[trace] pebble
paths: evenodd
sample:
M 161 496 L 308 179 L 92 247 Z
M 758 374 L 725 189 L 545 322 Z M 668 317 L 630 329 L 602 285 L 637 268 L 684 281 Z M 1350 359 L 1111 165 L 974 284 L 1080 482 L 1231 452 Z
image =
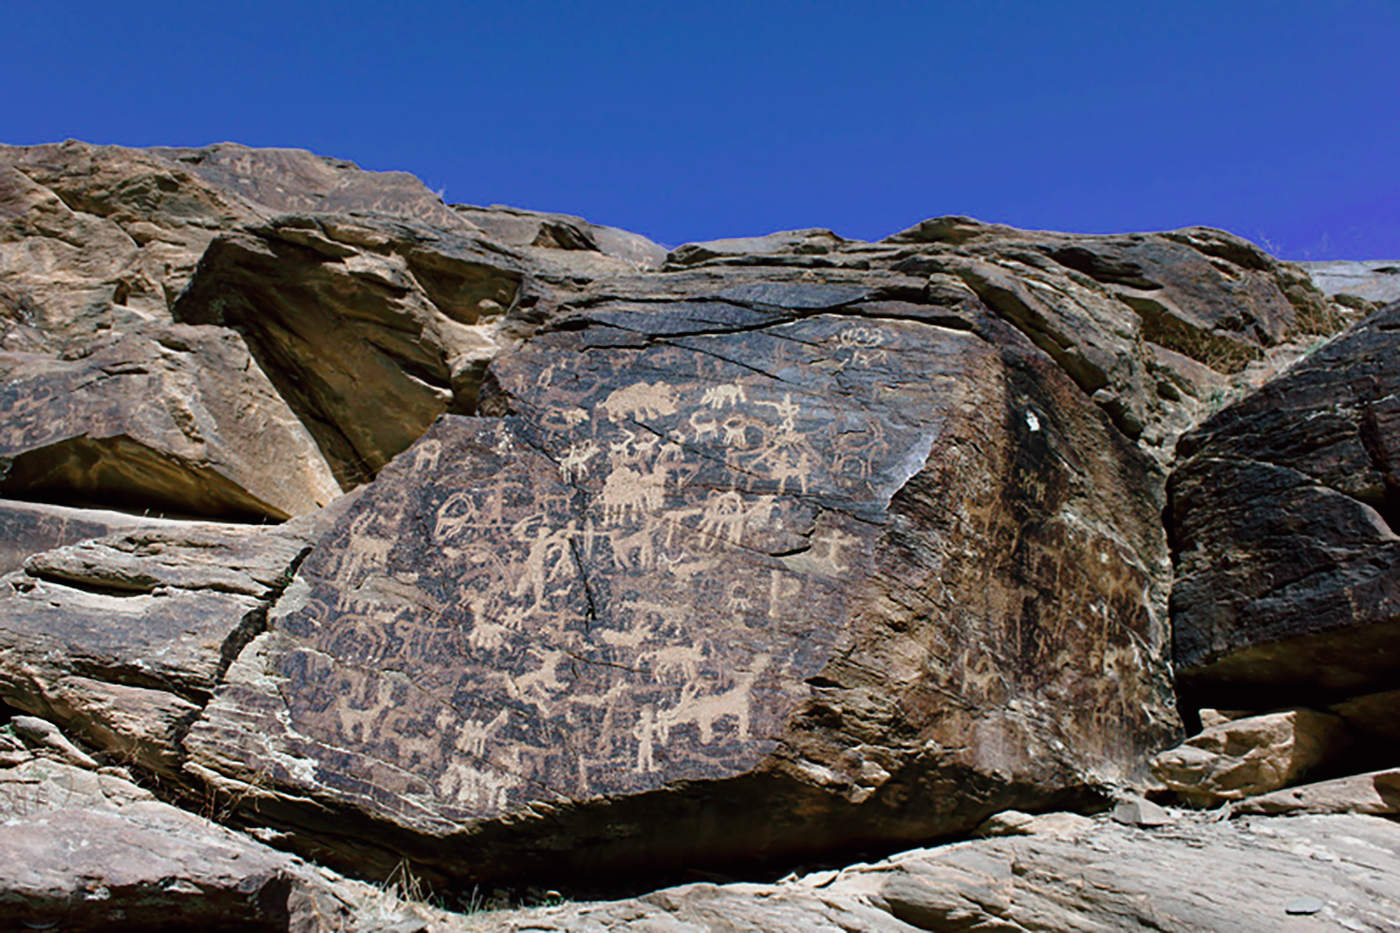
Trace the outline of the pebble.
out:
M 1285 907 L 1286 913 L 1290 915 L 1310 915 L 1318 913 L 1325 906 L 1323 901 L 1315 897 L 1309 896 L 1303 896 L 1292 899 Z

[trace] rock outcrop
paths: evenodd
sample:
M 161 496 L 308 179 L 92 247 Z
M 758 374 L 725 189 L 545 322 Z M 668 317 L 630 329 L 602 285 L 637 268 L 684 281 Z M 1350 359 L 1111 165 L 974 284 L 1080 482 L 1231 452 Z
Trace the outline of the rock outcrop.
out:
M 597 322 L 616 308 L 567 319 L 492 366 L 491 418 L 445 417 L 386 470 L 301 567 L 261 639 L 247 650 L 187 739 L 193 765 L 264 785 L 247 796 L 251 808 L 267 793 L 355 808 L 441 842 L 417 859 L 466 878 L 566 876 L 792 859 L 815 846 L 833 851 L 963 831 L 1006 805 L 1037 806 L 1100 783 L 1138 780 L 1141 754 L 1174 734 L 1160 600 L 1166 551 L 1156 520 L 1155 471 L 1061 372 L 1016 332 L 969 308 L 963 329 L 851 308 L 869 290 L 850 285 L 767 284 L 765 308 L 724 308 L 749 327 L 685 325 L 662 308 L 630 307 L 629 329 Z M 816 305 L 805 318 L 779 303 Z
M 11 726 L 0 737 L 0 775 L 27 789 L 50 764 L 105 799 L 29 802 L 0 846 L 35 868 L 0 883 L 27 910 L 101 901 L 128 921 L 226 924 L 351 930 L 358 908 L 295 859 L 234 830 L 369 878 L 416 877 L 458 895 L 482 884 L 641 885 L 695 871 L 752 873 L 967 835 L 997 811 L 1116 808 L 1117 818 L 1003 816 L 977 841 L 774 889 L 694 887 L 600 908 L 564 908 L 558 929 L 667 928 L 936 929 L 1122 926 L 1272 928 L 1285 887 L 1330 917 L 1367 928 L 1393 895 L 1345 866 L 1305 891 L 1286 847 L 1154 807 L 1147 759 L 1180 739 L 1172 650 L 1189 718 L 1199 704 L 1260 712 L 1285 704 L 1329 710 L 1364 747 L 1393 747 L 1394 671 L 1395 308 L 1373 317 L 1175 443 L 1180 435 L 1372 306 L 1318 290 L 1305 272 L 1219 230 L 1076 237 L 938 217 L 875 244 L 817 229 L 662 248 L 642 237 L 566 215 L 446 204 L 415 179 L 289 150 L 125 148 L 65 145 L 0 149 L 0 695 Z M 1153 839 L 1190 871 L 1260 848 L 1244 875 L 1269 905 L 1251 914 L 1210 889 L 1167 897 L 1132 869 Z M 1333 798 L 1379 814 L 1391 783 L 1304 793 L 1270 808 L 1317 811 Z M 111 857 L 146 847 L 123 874 L 54 854 L 85 832 Z M 1345 831 L 1393 854 L 1387 831 L 1355 815 Z M 1057 894 L 1086 872 L 1103 881 L 1103 896 Z M 99 925 L 88 907 L 61 922 Z
M 1179 684 L 1193 704 L 1250 710 L 1293 704 L 1322 708 L 1354 697 L 1394 690 L 1400 670 L 1400 539 L 1396 533 L 1400 510 L 1400 305 L 1393 305 L 1367 319 L 1249 397 L 1225 409 L 1183 438 L 1178 450 L 1184 459 L 1171 481 L 1171 516 L 1177 575 L 1172 597 Z
M 1327 261 L 1301 263 L 1315 284 L 1326 294 L 1354 308 L 1371 311 L 1400 299 L 1400 261 Z

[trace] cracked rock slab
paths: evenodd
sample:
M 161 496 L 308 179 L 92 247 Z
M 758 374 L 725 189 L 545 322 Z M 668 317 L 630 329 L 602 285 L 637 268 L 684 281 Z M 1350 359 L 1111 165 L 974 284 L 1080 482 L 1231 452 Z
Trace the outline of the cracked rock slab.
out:
M 183 758 L 180 739 L 238 652 L 263 626 L 269 602 L 283 588 L 317 532 L 317 518 L 306 518 L 290 526 L 265 528 L 207 523 L 162 522 L 32 555 L 21 570 L 0 579 L 0 697 L 7 705 L 55 720 L 116 760 L 178 779 Z
M 629 346 L 596 342 L 602 323 L 540 335 L 493 366 L 492 418 L 445 417 L 384 470 L 311 555 L 187 738 L 191 769 L 330 857 L 387 872 L 386 840 L 450 883 L 671 872 L 694 865 L 778 863 L 801 854 L 964 832 L 995 810 L 1084 796 L 1099 781 L 1140 779 L 1142 751 L 1168 741 L 1175 729 L 1163 653 L 1164 542 L 1155 514 L 1153 468 L 1043 354 L 995 319 L 977 319 L 983 335 L 909 319 L 815 313 L 759 330 L 650 337 L 635 329 Z

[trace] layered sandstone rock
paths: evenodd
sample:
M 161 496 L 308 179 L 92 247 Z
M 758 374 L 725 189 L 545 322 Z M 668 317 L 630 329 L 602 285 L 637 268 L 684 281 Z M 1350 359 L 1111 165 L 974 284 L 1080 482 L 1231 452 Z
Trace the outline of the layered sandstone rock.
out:
M 1335 762 L 1347 748 L 1350 740 L 1340 718 L 1303 709 L 1245 717 L 1211 725 L 1176 748 L 1161 752 L 1152 759 L 1152 770 L 1159 780 L 1190 804 L 1203 807 L 1268 793 L 1298 782 L 1310 771 Z

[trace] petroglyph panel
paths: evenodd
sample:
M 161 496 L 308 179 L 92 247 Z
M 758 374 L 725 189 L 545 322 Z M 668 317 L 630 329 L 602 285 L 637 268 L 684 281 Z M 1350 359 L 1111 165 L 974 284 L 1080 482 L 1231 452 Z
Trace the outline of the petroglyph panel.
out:
M 320 762 L 316 782 L 339 787 L 398 815 L 420 806 L 451 820 L 496 816 L 536 801 L 641 792 L 670 782 L 742 775 L 769 757 L 841 638 L 890 493 L 918 468 L 949 412 L 972 403 L 957 388 L 958 356 L 941 347 L 948 335 L 913 321 L 880 327 L 832 315 L 776 328 L 770 333 L 694 338 L 648 349 L 593 352 L 563 380 L 527 351 L 497 374 L 521 415 L 499 420 L 447 417 L 392 464 L 303 566 L 297 607 L 274 618 L 275 630 L 296 646 L 273 659 L 294 728 L 283 740 L 298 760 Z M 913 357 L 908 373 L 880 367 L 899 352 Z M 897 400 L 878 409 L 852 400 L 881 392 Z M 980 343 L 968 335 L 950 336 L 968 349 Z
M 1082 763 L 1135 759 L 1139 736 L 1160 728 L 1155 686 L 1132 673 L 1163 643 L 1145 595 L 1152 569 L 1134 561 L 1156 545 L 1133 538 L 1157 519 L 1126 512 L 1105 420 L 1064 376 L 1026 375 L 1046 362 L 1032 348 L 927 323 L 826 314 L 740 333 L 664 335 L 622 347 L 581 331 L 544 332 L 492 365 L 495 419 L 446 416 L 382 472 L 305 562 L 271 618 L 259 666 L 239 664 L 189 742 L 197 760 L 233 761 L 302 797 L 329 796 L 425 832 L 512 832 L 518 821 L 583 819 L 569 804 L 645 808 L 701 785 L 718 799 L 743 786 L 805 787 L 782 818 L 794 830 L 863 802 L 898 835 L 947 831 L 939 800 L 896 776 L 934 748 L 989 787 L 1059 785 Z M 232 704 L 262 710 L 255 741 L 221 712 Z M 852 754 L 852 741 L 880 747 L 878 761 Z M 1059 379 L 1037 396 L 1015 384 Z M 1051 735 L 1063 748 L 1031 746 L 1034 735 Z

